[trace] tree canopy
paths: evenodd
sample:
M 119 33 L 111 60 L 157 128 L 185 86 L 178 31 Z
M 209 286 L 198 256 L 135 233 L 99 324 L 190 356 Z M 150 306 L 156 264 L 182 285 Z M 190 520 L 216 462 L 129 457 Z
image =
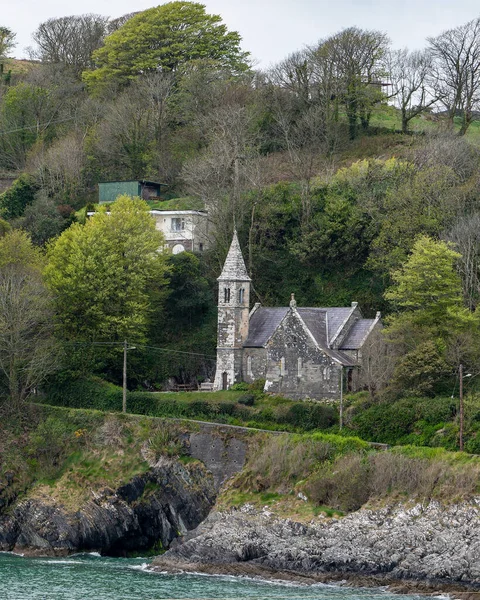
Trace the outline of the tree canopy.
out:
M 240 35 L 236 32 L 229 32 L 219 16 L 206 14 L 204 5 L 197 3 L 181 1 L 175 1 L 140 12 L 131 18 L 121 27 L 106 38 L 104 46 L 95 51 L 92 57 L 97 69 L 85 71 L 83 75 L 84 81 L 92 88 L 98 87 L 113 80 L 117 83 L 124 84 L 142 74 L 161 71 L 175 71 L 179 65 L 197 59 L 212 59 L 235 73 L 248 69 L 247 54 L 240 49 Z
M 150 307 L 148 293 L 149 285 L 161 286 L 165 283 L 166 255 L 159 251 L 163 244 L 163 235 L 155 229 L 155 223 L 149 214 L 147 205 L 143 200 L 120 196 L 108 212 L 104 209 L 94 215 L 83 225 L 75 223 L 48 247 L 46 273 L 47 283 L 55 295 L 64 335 L 69 338 L 116 341 L 127 339 L 142 339 L 147 327 L 148 316 Z

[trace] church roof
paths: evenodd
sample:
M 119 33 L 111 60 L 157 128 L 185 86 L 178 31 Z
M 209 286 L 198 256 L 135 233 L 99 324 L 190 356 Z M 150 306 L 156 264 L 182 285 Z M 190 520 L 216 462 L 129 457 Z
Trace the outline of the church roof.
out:
M 346 366 L 353 366 L 357 363 L 350 357 L 341 351 L 329 348 L 328 341 L 328 330 L 330 330 L 330 314 L 333 313 L 334 326 L 332 330 L 336 332 L 345 319 L 345 314 L 350 314 L 351 308 L 346 309 L 330 308 L 298 308 L 296 311 L 309 331 L 318 347 L 334 359 Z M 244 342 L 244 347 L 265 347 L 285 316 L 291 309 L 287 307 L 272 308 L 260 307 L 255 310 L 250 319 L 248 339 Z
M 235 230 L 231 245 L 225 261 L 221 275 L 218 277 L 218 281 L 252 281 L 248 275 L 236 231 Z
M 357 350 L 361 348 L 366 337 L 375 323 L 377 319 L 359 319 L 354 323 L 340 347 L 341 350 Z
M 258 307 L 250 318 L 249 327 L 249 334 L 247 339 L 244 344 L 244 347 L 264 347 L 275 331 L 289 310 L 289 307 L 270 308 L 262 307 Z

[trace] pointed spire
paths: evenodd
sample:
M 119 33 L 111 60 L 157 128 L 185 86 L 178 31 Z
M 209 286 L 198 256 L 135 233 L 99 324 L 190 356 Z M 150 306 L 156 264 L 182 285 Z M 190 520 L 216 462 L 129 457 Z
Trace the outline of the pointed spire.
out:
M 222 272 L 218 280 L 231 281 L 252 281 L 248 275 L 239 242 L 236 230 L 235 230 L 230 248 L 226 258 Z

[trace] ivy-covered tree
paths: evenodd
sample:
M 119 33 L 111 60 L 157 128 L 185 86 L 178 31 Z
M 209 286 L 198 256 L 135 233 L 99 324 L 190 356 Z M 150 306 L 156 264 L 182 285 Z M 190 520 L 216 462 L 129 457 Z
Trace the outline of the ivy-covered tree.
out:
M 89 87 L 93 89 L 112 82 L 123 85 L 143 74 L 162 71 L 167 72 L 175 71 L 179 65 L 198 59 L 213 59 L 233 73 L 242 72 L 248 68 L 247 54 L 240 49 L 240 35 L 236 32 L 229 32 L 218 15 L 210 15 L 205 12 L 205 5 L 179 0 L 143 11 L 133 16 L 121 27 L 106 38 L 104 46 L 95 51 L 91 56 L 97 68 L 83 72 L 83 78 Z

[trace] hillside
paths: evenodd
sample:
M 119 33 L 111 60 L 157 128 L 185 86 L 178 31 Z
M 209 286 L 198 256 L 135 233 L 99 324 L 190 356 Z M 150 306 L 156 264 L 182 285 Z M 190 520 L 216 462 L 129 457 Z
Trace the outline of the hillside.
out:
M 356 585 L 402 584 L 399 589 L 463 590 L 479 583 L 472 562 L 476 550 L 467 543 L 477 535 L 476 524 L 479 460 L 460 453 L 409 448 L 375 449 L 357 439 L 315 433 L 306 435 L 273 434 L 144 417 L 126 416 L 90 411 L 30 406 L 19 436 L 3 429 L 0 471 L 4 483 L 0 491 L 0 548 L 24 553 L 59 556 L 80 551 L 97 551 L 107 555 L 163 553 L 180 534 L 185 540 L 153 563 L 155 568 L 251 575 L 311 582 L 347 578 Z M 413 560 L 408 547 L 413 543 L 424 560 Z M 431 533 L 444 542 L 435 545 Z M 458 547 L 467 548 L 459 556 Z

